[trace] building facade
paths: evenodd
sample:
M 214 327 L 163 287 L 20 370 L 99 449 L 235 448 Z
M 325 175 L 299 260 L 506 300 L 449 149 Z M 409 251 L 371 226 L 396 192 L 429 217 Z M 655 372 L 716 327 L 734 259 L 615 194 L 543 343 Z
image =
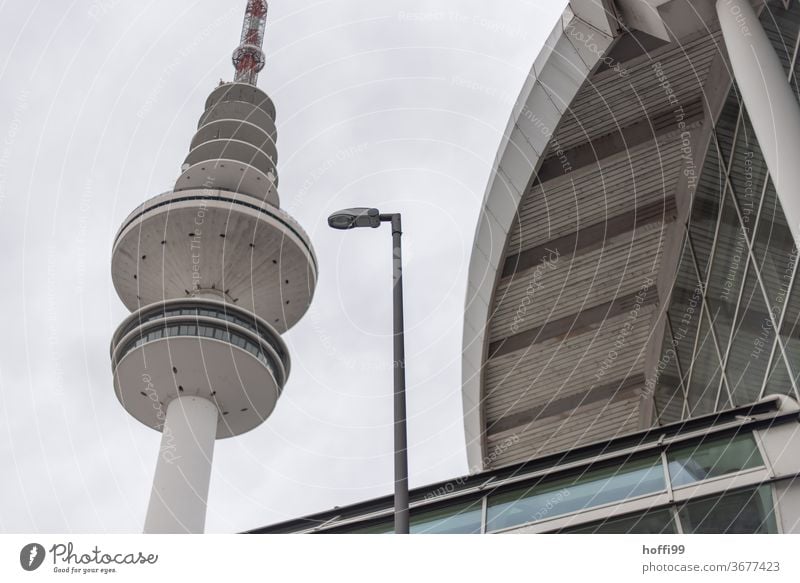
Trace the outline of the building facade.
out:
M 800 292 L 797 288 L 797 244 L 800 239 L 800 91 L 797 80 L 800 39 L 800 3 L 795 1 L 693 0 L 574 0 L 569 4 L 532 67 L 502 139 L 480 214 L 469 272 L 464 325 L 462 399 L 470 476 L 420 489 L 412 493 L 412 532 L 800 532 L 800 487 L 793 482 L 800 466 L 798 402 Z M 381 532 L 390 530 L 391 499 L 374 501 L 255 531 Z

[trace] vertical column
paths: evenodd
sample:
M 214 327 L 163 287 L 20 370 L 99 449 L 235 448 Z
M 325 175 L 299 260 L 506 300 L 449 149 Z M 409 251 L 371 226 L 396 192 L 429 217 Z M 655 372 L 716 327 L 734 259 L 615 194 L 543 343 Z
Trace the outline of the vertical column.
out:
M 200 397 L 185 396 L 174 399 L 168 404 L 158 461 L 144 528 L 144 533 L 202 533 L 204 529 L 214 443 L 216 436 L 218 413 L 216 406 L 208 400 Z
M 800 107 L 779 59 L 748 0 L 717 0 L 716 7 L 726 48 L 729 55 L 733 72 L 787 220 L 796 246 L 800 248 Z

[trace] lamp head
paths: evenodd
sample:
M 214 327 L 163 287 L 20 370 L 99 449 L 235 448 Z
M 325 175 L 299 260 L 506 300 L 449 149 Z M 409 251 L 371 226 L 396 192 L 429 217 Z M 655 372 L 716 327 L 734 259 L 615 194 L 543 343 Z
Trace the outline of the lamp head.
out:
M 378 228 L 381 222 L 379 210 L 374 208 L 366 208 L 361 207 L 357 208 L 344 209 L 331 214 L 328 218 L 328 223 L 331 228 L 343 230 L 363 227 Z

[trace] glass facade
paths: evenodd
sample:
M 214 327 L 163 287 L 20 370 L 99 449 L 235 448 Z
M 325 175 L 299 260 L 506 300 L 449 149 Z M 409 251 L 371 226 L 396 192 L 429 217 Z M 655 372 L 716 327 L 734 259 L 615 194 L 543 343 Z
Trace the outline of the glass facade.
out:
M 601 521 L 575 527 L 570 527 L 557 531 L 560 533 L 585 534 L 676 534 L 677 532 L 674 514 L 671 509 L 663 509 Z
M 482 525 L 482 505 L 480 500 L 467 504 L 454 507 L 450 506 L 429 512 L 415 513 L 410 519 L 410 534 L 476 534 L 481 533 Z
M 686 226 L 683 248 L 672 292 L 654 401 L 657 423 L 663 424 L 757 401 L 765 395 L 779 393 L 799 398 L 800 368 L 800 293 L 797 288 L 797 252 L 746 111 L 734 86 L 716 123 Z M 798 91 L 798 37 L 800 33 L 800 5 L 794 3 L 785 11 L 781 2 L 769 2 L 760 19 L 783 63 L 792 86 Z
M 588 508 L 665 490 L 665 477 L 660 458 L 656 457 L 598 469 L 590 469 L 578 475 L 521 488 L 490 496 L 488 502 L 487 530 L 496 530 L 539 520 Z
M 494 532 L 517 528 L 560 517 L 567 519 L 568 526 L 561 526 L 555 532 L 576 533 L 670 533 L 777 532 L 770 486 L 751 486 L 747 489 L 728 491 L 726 481 L 749 470 L 763 470 L 765 464 L 752 433 L 715 435 L 686 445 L 680 441 L 638 458 L 621 457 L 554 475 L 546 475 L 490 489 L 482 497 L 457 498 L 428 507 L 411 508 L 410 533 L 444 534 Z M 373 534 L 393 532 L 393 517 L 389 512 L 378 518 L 369 518 L 346 525 L 331 525 L 325 532 Z M 612 513 L 618 505 L 636 499 L 642 501 L 644 509 L 638 512 L 587 523 L 580 513 L 605 507 Z M 664 503 L 667 491 L 690 490 L 699 485 L 712 488 L 683 503 Z M 660 496 L 658 504 L 648 502 Z M 715 479 L 723 482 L 714 487 Z
M 778 532 L 770 486 L 761 486 L 695 499 L 681 505 L 638 513 L 578 526 L 561 529 L 558 533 L 587 534 L 601 533 L 610 534 L 674 534 L 678 533 L 697 534 L 765 534 Z
M 432 510 L 417 512 L 411 511 L 409 528 L 410 534 L 478 534 L 482 532 L 482 501 L 478 499 L 470 502 L 445 505 Z M 358 524 L 348 527 L 339 528 L 333 531 L 339 533 L 366 534 L 389 534 L 394 532 L 393 517 L 385 517 L 365 525 Z
M 724 475 L 739 471 L 763 466 L 763 461 L 758 451 L 755 441 L 751 435 L 742 435 L 731 438 L 721 438 L 682 448 L 672 448 L 667 455 L 670 478 L 673 488 Z
M 681 507 L 678 513 L 683 532 L 695 534 L 765 534 L 778 532 L 775 517 L 774 505 L 769 485 L 753 489 L 748 489 L 689 501 Z

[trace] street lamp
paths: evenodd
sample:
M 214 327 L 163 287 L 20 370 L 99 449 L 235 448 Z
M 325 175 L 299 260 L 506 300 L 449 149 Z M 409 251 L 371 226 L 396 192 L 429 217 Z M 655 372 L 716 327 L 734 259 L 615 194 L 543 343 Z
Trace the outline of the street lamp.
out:
M 394 358 L 393 362 L 394 378 L 394 453 L 395 492 L 394 496 L 395 534 L 409 534 L 409 508 L 405 381 L 404 337 L 401 248 L 401 217 L 400 213 L 382 214 L 376 208 L 352 208 L 339 211 L 329 216 L 328 223 L 331 228 L 343 230 L 365 227 L 376 228 L 383 222 L 391 222 L 393 243 L 393 322 Z

